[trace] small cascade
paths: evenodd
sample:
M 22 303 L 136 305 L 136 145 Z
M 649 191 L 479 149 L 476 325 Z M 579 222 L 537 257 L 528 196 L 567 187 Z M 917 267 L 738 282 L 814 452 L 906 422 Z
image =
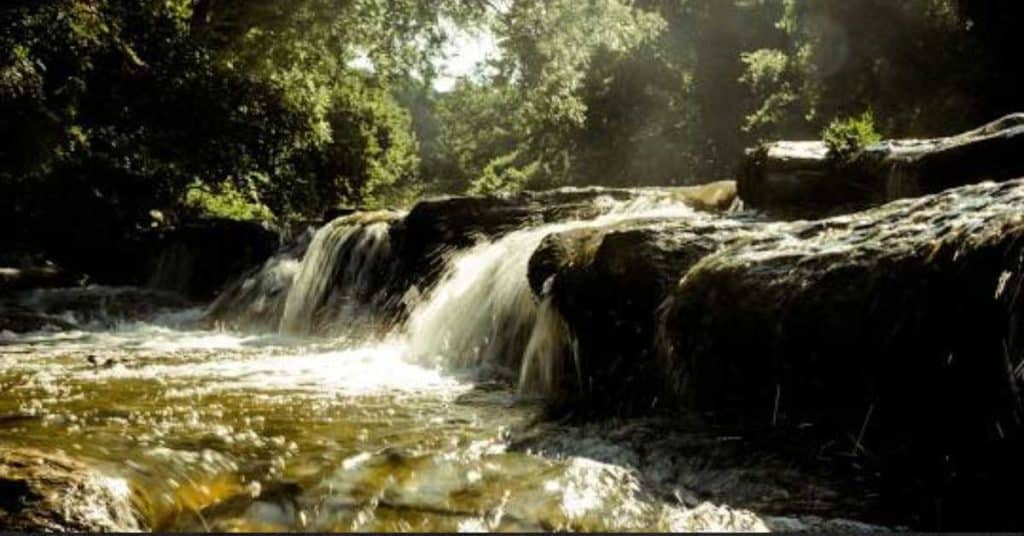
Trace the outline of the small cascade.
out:
M 910 161 L 904 160 L 894 159 L 888 165 L 889 169 L 886 175 L 885 188 L 885 194 L 887 199 L 898 199 L 912 197 L 918 197 L 923 194 L 916 168 L 912 165 Z
M 267 331 L 276 331 L 282 315 L 285 301 L 301 265 L 301 261 L 309 247 L 315 231 L 311 228 L 299 235 L 289 244 L 258 267 L 246 273 L 225 289 L 210 306 L 205 315 L 208 323 L 216 325 L 226 324 L 236 328 L 262 332 Z
M 652 219 L 684 216 L 693 212 L 688 206 L 673 200 L 651 196 L 625 202 L 603 201 L 607 213 L 594 219 L 559 222 L 520 230 L 458 253 L 449 261 L 447 271 L 440 281 L 411 312 L 406 327 L 409 348 L 415 359 L 452 368 L 484 367 L 510 378 L 519 378 L 521 391 L 551 394 L 561 383 L 561 373 L 566 370 L 566 351 L 571 348 L 570 336 L 554 307 L 539 305 L 528 283 L 528 261 L 546 235 L 577 229 L 599 227 L 635 219 Z
M 249 325 L 290 335 L 318 334 L 351 337 L 386 335 L 403 343 L 413 361 L 454 370 L 477 369 L 518 382 L 523 393 L 550 395 L 563 391 L 567 385 L 578 383 L 578 367 L 572 362 L 573 337 L 554 306 L 543 299 L 539 303 L 528 281 L 529 260 L 546 236 L 556 233 L 604 226 L 634 220 L 686 217 L 694 213 L 684 201 L 660 191 L 639 192 L 624 201 L 601 195 L 588 200 L 590 208 L 583 213 L 600 215 L 587 219 L 571 219 L 528 226 L 451 253 L 441 261 L 445 267 L 436 282 L 423 290 L 398 281 L 412 266 L 405 250 L 409 239 L 400 229 L 393 247 L 393 224 L 401 215 L 388 212 L 357 214 L 335 219 L 242 278 L 217 300 L 208 313 L 209 320 L 248 319 Z M 387 333 L 390 314 L 404 314 L 404 323 Z
M 284 302 L 279 328 L 282 333 L 300 335 L 318 332 L 341 320 L 358 320 L 366 309 L 371 308 L 386 276 L 385 269 L 390 263 L 389 224 L 395 215 L 383 212 L 338 218 L 317 231 L 304 256 Z
M 484 242 L 451 258 L 446 275 L 420 304 L 414 308 L 407 323 L 410 350 L 420 359 L 454 368 L 463 368 L 487 365 L 512 374 L 531 333 L 536 318 L 536 304 L 527 280 L 528 259 L 542 239 L 550 233 L 569 228 L 570 224 L 556 224 L 513 232 L 494 242 Z
M 566 383 L 564 375 L 570 371 L 575 375 L 576 384 L 581 385 L 582 381 L 575 342 L 564 319 L 551 302 L 550 296 L 544 296 L 539 303 L 535 322 L 522 357 L 522 364 L 519 372 L 518 385 L 521 392 L 531 394 L 550 394 L 560 392 Z M 565 360 L 572 357 L 572 364 Z

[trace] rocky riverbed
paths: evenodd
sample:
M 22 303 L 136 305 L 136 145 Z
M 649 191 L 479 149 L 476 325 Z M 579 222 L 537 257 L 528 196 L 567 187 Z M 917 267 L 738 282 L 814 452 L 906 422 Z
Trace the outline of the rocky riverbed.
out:
M 498 197 L 455 197 L 423 201 L 407 211 L 357 212 L 278 234 L 248 224 L 162 233 L 150 248 L 149 286 L 25 289 L 42 272 L 7 270 L 0 316 L 0 387 L 11 395 L 0 401 L 0 484 L 13 498 L 0 504 L 0 524 L 13 528 L 200 530 L 874 530 L 878 528 L 1006 529 L 1018 526 L 1012 486 L 1021 479 L 1022 361 L 1020 291 L 1024 261 L 1024 182 L 1009 148 L 1019 143 L 1020 117 L 1012 116 L 957 137 L 868 147 L 837 171 L 817 145 L 780 143 L 755 152 L 738 186 L 729 181 L 688 188 L 572 189 Z M 870 196 L 852 197 L 841 193 L 852 184 L 877 185 Z M 215 242 L 233 238 L 245 246 L 218 253 Z M 77 494 L 55 503 L 54 490 L 74 488 Z M 837 183 L 826 197 L 815 193 L 825 179 Z M 59 287 L 55 268 L 44 279 Z

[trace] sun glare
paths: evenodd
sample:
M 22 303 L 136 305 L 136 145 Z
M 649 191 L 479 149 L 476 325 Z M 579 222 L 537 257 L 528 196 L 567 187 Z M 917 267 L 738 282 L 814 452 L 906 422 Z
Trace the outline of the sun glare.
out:
M 480 65 L 487 60 L 493 58 L 498 52 L 496 40 L 492 33 L 486 30 L 472 31 L 456 29 L 445 48 L 443 57 L 438 63 L 439 76 L 434 80 L 434 88 L 440 92 L 447 92 L 452 90 L 459 78 L 473 75 Z

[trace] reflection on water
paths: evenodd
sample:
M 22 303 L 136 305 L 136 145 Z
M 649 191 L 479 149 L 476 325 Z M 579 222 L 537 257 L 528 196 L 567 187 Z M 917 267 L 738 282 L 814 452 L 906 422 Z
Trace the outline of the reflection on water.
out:
M 705 463 L 677 456 L 682 448 L 659 426 L 633 446 L 620 430 L 539 423 L 540 402 L 516 394 L 514 386 L 482 381 L 469 371 L 461 376 L 417 363 L 402 340 L 348 342 L 344 339 L 242 334 L 197 329 L 199 310 L 173 310 L 153 313 L 146 322 L 104 319 L 79 330 L 0 334 L 0 448 L 27 447 L 65 454 L 93 465 L 108 476 L 109 485 L 129 494 L 150 529 L 169 531 L 317 531 L 650 530 L 765 530 L 771 527 L 802 528 L 802 521 L 758 516 L 739 507 L 707 502 L 712 496 L 697 498 L 680 486 L 740 497 L 736 489 L 762 497 L 778 488 L 751 487 L 747 473 L 711 471 Z M 796 475 L 782 487 L 811 489 L 803 475 Z

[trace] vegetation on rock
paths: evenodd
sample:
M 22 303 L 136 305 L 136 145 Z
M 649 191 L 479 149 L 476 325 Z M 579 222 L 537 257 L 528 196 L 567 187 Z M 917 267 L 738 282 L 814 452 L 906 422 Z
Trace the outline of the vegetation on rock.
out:
M 823 140 L 828 148 L 830 156 L 839 160 L 844 160 L 850 158 L 860 150 L 881 141 L 882 136 L 876 131 L 873 112 L 867 111 L 860 116 L 834 119 L 822 133 Z

